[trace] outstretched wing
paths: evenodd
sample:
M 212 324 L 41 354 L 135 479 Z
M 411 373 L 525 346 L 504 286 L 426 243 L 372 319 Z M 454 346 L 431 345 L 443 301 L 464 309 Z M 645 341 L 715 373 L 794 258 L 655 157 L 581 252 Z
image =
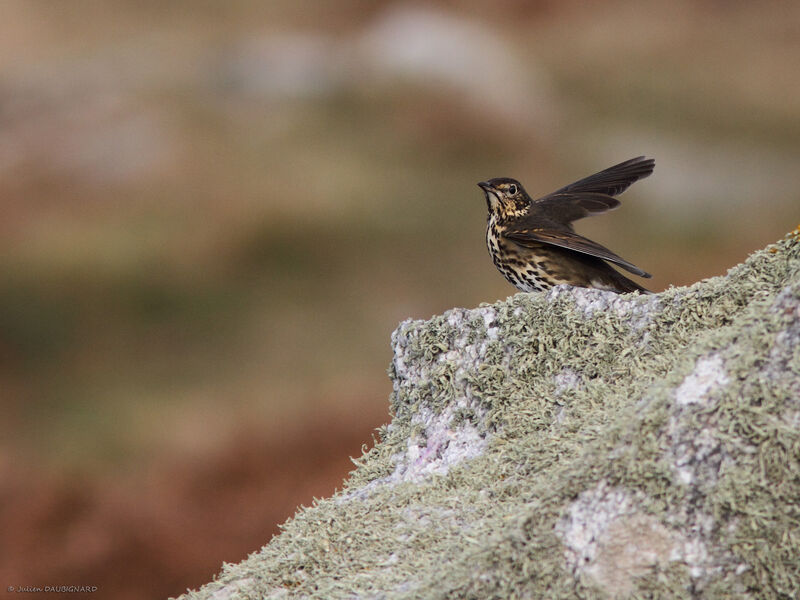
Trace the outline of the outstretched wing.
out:
M 542 219 L 551 220 L 562 223 L 569 223 L 587 216 L 601 214 L 620 206 L 620 201 L 606 194 L 593 192 L 562 192 L 548 195 L 533 203 L 529 211 L 529 218 L 536 218 L 540 223 Z
M 535 201 L 541 202 L 553 196 L 568 193 L 574 194 L 585 193 L 594 193 L 614 196 L 623 192 L 632 184 L 638 180 L 647 177 L 654 171 L 655 160 L 640 156 L 618 164 L 561 188 Z
M 507 231 L 503 236 L 523 247 L 531 247 L 537 244 L 548 244 L 560 247 L 580 253 L 596 257 L 613 263 L 636 275 L 647 278 L 651 278 L 651 275 L 615 254 L 610 250 L 594 242 L 571 231 L 550 229 L 529 228 Z

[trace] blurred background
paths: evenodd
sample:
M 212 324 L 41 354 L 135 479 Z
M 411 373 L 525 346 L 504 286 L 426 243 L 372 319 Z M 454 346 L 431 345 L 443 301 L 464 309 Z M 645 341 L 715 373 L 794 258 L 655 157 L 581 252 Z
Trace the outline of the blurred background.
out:
M 796 226 L 800 215 L 800 3 L 677 0 L 671 3 L 539 1 L 401 3 L 377 1 L 84 1 L 6 0 L 0 4 L 0 475 L 0 586 L 95 585 L 93 597 L 152 598 L 179 594 L 209 581 L 224 561 L 237 562 L 266 543 L 298 506 L 334 492 L 388 414 L 390 334 L 400 321 L 505 298 L 515 292 L 493 268 L 484 245 L 486 206 L 476 181 L 512 175 L 537 196 L 640 153 L 657 158 L 656 174 L 624 194 L 622 210 L 577 224 L 580 231 L 654 274 L 648 286 L 657 291 L 719 274 Z

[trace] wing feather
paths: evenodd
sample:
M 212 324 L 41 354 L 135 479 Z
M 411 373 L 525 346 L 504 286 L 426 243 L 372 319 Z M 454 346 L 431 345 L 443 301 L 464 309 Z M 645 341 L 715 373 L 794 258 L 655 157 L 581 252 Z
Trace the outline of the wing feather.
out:
M 549 244 L 602 259 L 613 263 L 636 275 L 647 278 L 651 278 L 651 275 L 620 257 L 610 250 L 582 236 L 570 231 L 547 229 L 520 229 L 507 232 L 503 236 L 523 247 L 530 247 L 535 244 Z
M 606 194 L 590 192 L 581 192 L 575 193 L 568 192 L 564 193 L 554 193 L 539 200 L 531 206 L 531 215 L 548 216 L 561 222 L 568 223 L 588 216 L 601 214 L 620 206 L 620 201 Z
M 570 192 L 575 193 L 584 192 L 604 194 L 614 196 L 623 192 L 632 184 L 638 180 L 648 176 L 654 171 L 655 160 L 640 156 L 623 162 L 563 187 L 537 201 L 542 201 L 554 195 Z

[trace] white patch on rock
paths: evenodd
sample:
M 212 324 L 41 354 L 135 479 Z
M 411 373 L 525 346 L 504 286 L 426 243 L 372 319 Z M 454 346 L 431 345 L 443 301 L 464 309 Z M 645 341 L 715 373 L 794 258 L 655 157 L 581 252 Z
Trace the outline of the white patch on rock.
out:
M 698 430 L 697 426 L 688 426 L 685 420 L 691 417 L 696 408 L 705 409 L 714 405 L 715 401 L 713 392 L 729 382 L 722 357 L 717 354 L 700 357 L 692 371 L 675 390 L 675 402 L 671 409 L 671 414 L 667 426 L 667 435 L 671 443 L 667 450 L 667 455 L 678 482 L 687 486 L 706 486 L 716 484 L 722 463 L 733 459 L 725 452 L 717 433 L 717 421 L 715 416 L 711 415 L 704 419 L 704 425 Z
M 405 449 L 392 457 L 395 467 L 394 471 L 388 476 L 372 482 L 359 491 L 347 495 L 345 499 L 355 496 L 364 498 L 375 485 L 421 481 L 434 475 L 445 475 L 453 466 L 481 455 L 485 451 L 490 435 L 483 425 L 486 411 L 469 378 L 483 363 L 489 346 L 499 338 L 499 328 L 496 324 L 497 314 L 493 307 L 482 307 L 474 310 L 454 309 L 445 314 L 446 322 L 456 334 L 446 347 L 426 360 L 418 356 L 408 357 L 409 350 L 419 323 L 409 320 L 401 323 L 392 335 L 394 380 L 394 393 L 403 397 L 408 389 L 418 389 L 440 376 L 441 364 L 450 364 L 445 368 L 455 401 L 440 411 L 435 410 L 426 400 L 412 406 L 413 413 L 407 416 L 411 430 L 418 432 L 407 440 Z M 469 419 L 459 418 L 469 414 Z
M 635 579 L 644 575 L 653 568 L 665 565 L 681 555 L 680 537 L 666 527 L 657 519 L 640 511 L 637 507 L 642 501 L 621 488 L 610 488 L 603 480 L 594 489 L 583 492 L 569 507 L 566 514 L 557 524 L 556 530 L 566 547 L 565 558 L 572 572 L 577 576 L 586 575 L 605 591 L 615 597 L 628 596 L 635 588 Z
M 209 598 L 212 600 L 231 600 L 238 597 L 252 586 L 254 582 L 253 577 L 244 577 L 213 590 L 209 590 Z M 280 589 L 274 588 L 268 592 L 268 598 L 278 598 L 285 597 L 286 589 Z M 217 583 L 212 583 L 211 586 L 220 585 Z
M 697 512 L 688 519 L 684 517 L 666 520 L 682 521 L 681 529 L 668 527 L 659 519 L 642 510 L 645 498 L 642 494 L 629 492 L 621 488 L 612 488 L 603 480 L 593 489 L 584 491 L 569 507 L 556 526 L 556 532 L 566 547 L 565 556 L 568 567 L 577 576 L 587 576 L 612 597 L 627 597 L 636 589 L 636 579 L 656 568 L 662 568 L 672 562 L 685 563 L 699 590 L 705 582 L 699 580 L 717 573 L 721 567 L 710 555 L 704 538 L 712 534 L 714 520 Z
M 727 384 L 729 380 L 724 368 L 724 362 L 719 355 L 715 354 L 698 360 L 692 373 L 688 375 L 676 390 L 676 400 L 679 405 L 684 406 L 690 404 L 709 402 L 709 393 L 713 390 Z
M 668 434 L 674 443 L 671 450 L 672 458 L 672 466 L 681 484 L 690 485 L 702 482 L 711 484 L 716 483 L 721 465 L 726 456 L 720 453 L 721 447 L 720 441 L 715 437 L 710 428 L 705 428 L 693 434 L 689 440 L 678 433 L 687 431 L 685 427 L 679 425 L 676 418 L 670 424 Z
M 621 295 L 614 292 L 596 289 L 582 288 L 565 285 L 557 285 L 547 293 L 547 300 L 552 302 L 561 297 L 569 297 L 588 319 L 599 313 L 612 313 L 621 319 L 626 320 L 634 331 L 639 331 L 649 324 L 653 315 L 657 313 L 661 301 L 657 295 L 638 296 L 634 295 Z
M 422 407 L 412 418 L 412 425 L 420 425 L 423 430 L 421 434 L 412 436 L 407 440 L 405 450 L 392 456 L 395 467 L 390 475 L 372 481 L 361 488 L 339 496 L 336 502 L 362 501 L 368 498 L 377 487 L 385 485 L 395 485 L 403 483 L 419 483 L 435 475 L 446 475 L 450 469 L 464 461 L 473 459 L 483 454 L 488 444 L 488 439 L 473 424 L 466 422 L 453 426 L 454 410 L 449 408 L 436 415 L 429 407 Z M 460 400 L 457 408 L 466 407 L 466 401 Z
M 597 542 L 613 520 L 630 511 L 631 499 L 622 489 L 609 490 L 606 482 L 601 482 L 595 490 L 585 491 L 570 506 L 567 513 L 559 522 L 556 529 L 567 548 L 567 560 L 573 570 L 581 568 L 595 559 L 597 554 Z
M 412 418 L 412 424 L 420 424 L 423 428 L 423 434 L 408 439 L 406 451 L 395 455 L 392 460 L 396 463 L 395 471 L 386 479 L 386 483 L 394 484 L 406 482 L 418 482 L 432 475 L 444 475 L 454 466 L 466 460 L 475 458 L 484 452 L 487 442 L 475 426 L 465 422 L 456 427 L 452 427 L 454 412 L 451 407 L 439 414 L 434 414 L 432 410 L 423 406 Z
M 486 330 L 486 336 L 488 340 L 497 340 L 499 335 L 499 327 L 496 326 L 496 320 L 497 316 L 495 310 L 491 308 L 481 308 L 477 309 L 483 317 Z
M 572 369 L 565 367 L 553 377 L 555 385 L 554 395 L 554 399 L 558 399 L 569 391 L 577 388 L 582 382 L 580 375 Z M 560 424 L 565 420 L 567 407 L 565 405 L 561 405 L 554 418 L 555 423 Z
M 482 307 L 473 310 L 455 309 L 447 313 L 447 323 L 461 333 L 454 341 L 450 350 L 439 355 L 439 362 L 450 362 L 458 365 L 455 374 L 454 380 L 460 383 L 469 372 L 474 372 L 484 361 L 489 343 L 499 338 L 499 327 L 491 325 L 496 324 L 496 311 L 490 307 Z M 474 328 L 469 325 L 470 315 L 475 313 L 482 317 L 486 331 L 477 343 L 469 343 L 470 332 L 474 332 Z
M 580 375 L 572 369 L 566 367 L 554 376 L 554 382 L 556 386 L 554 393 L 556 397 L 562 396 L 565 392 L 577 388 L 581 381 Z

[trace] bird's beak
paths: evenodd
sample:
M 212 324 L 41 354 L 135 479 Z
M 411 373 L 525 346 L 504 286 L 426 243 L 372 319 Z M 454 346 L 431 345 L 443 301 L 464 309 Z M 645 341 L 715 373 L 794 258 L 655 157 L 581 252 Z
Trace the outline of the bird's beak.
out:
M 481 188 L 487 193 L 492 193 L 494 190 L 493 186 L 487 182 L 483 181 L 476 184 Z

